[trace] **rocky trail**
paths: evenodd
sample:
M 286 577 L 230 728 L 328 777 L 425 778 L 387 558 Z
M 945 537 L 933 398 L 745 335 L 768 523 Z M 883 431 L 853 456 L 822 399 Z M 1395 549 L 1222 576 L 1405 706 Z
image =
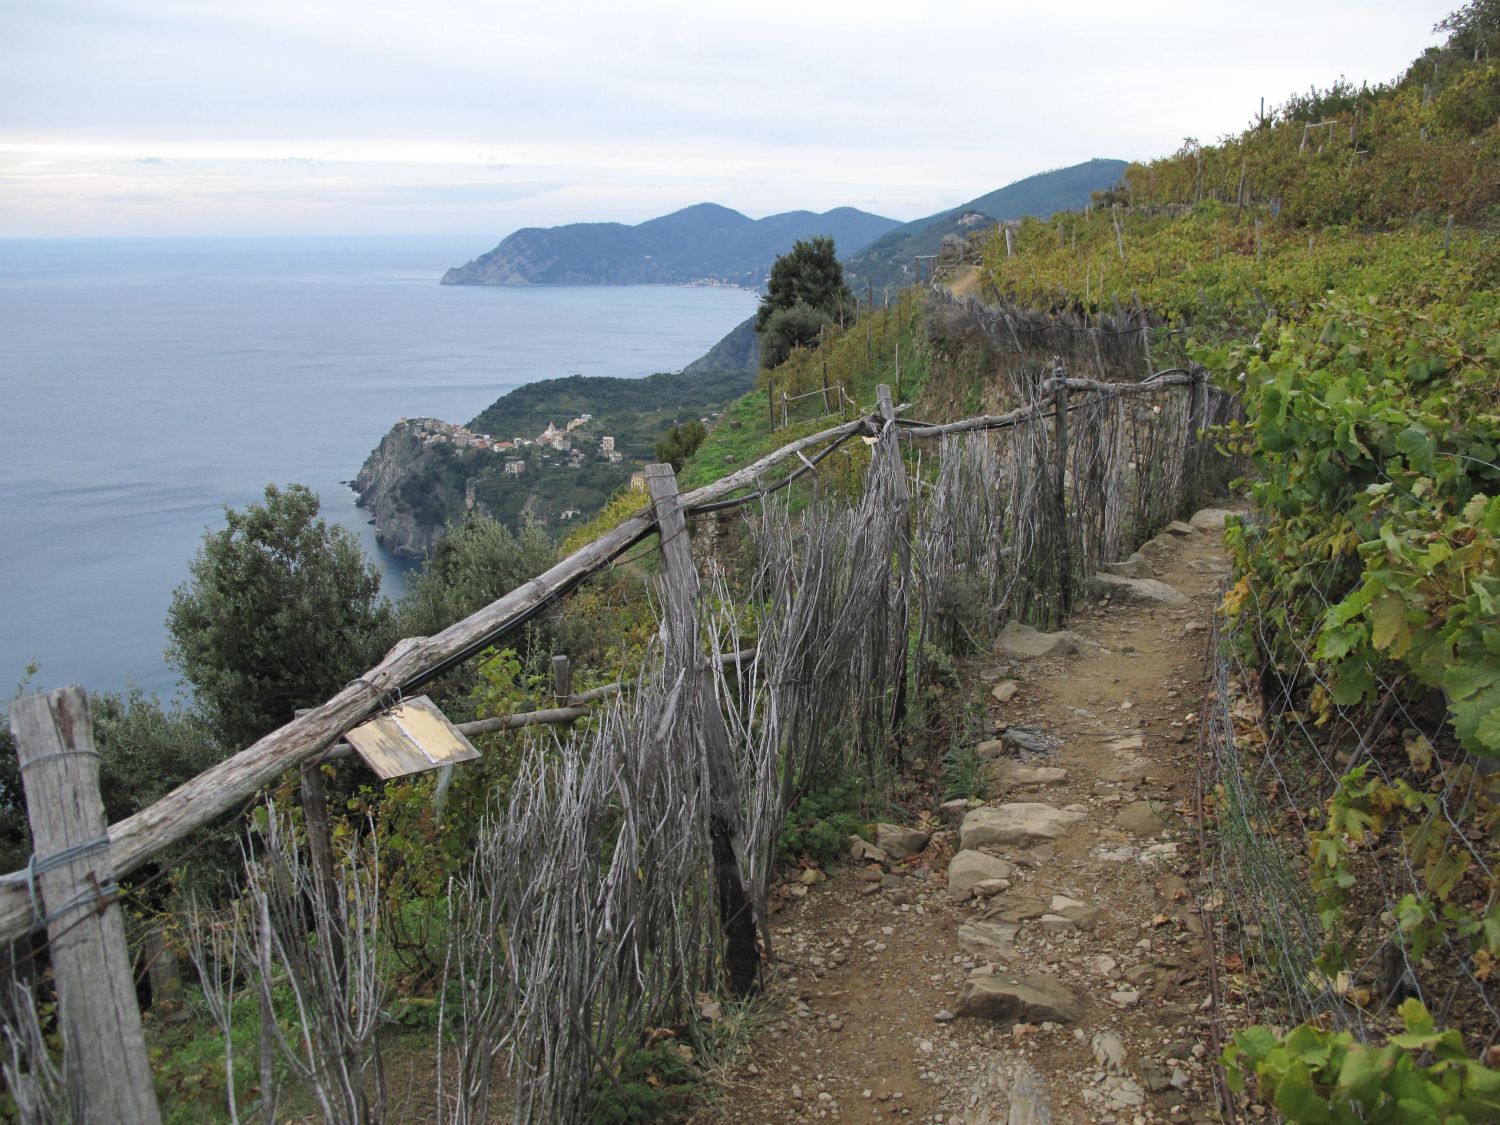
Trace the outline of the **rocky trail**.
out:
M 851 860 L 785 901 L 771 920 L 778 962 L 771 974 L 767 1020 L 729 1075 L 715 1104 L 693 1118 L 702 1125 L 825 1120 L 859 1123 L 902 1121 L 973 1125 L 1219 1121 L 1207 1019 L 1208 965 L 1198 908 L 1195 752 L 1208 628 L 1226 563 L 1222 511 L 1206 509 L 1090 582 L 1092 595 L 1061 634 L 1045 635 L 1012 623 L 989 658 L 975 666 L 993 734 L 977 748 L 989 787 L 988 801 L 949 802 L 903 826 L 881 826 L 874 841 L 851 840 Z

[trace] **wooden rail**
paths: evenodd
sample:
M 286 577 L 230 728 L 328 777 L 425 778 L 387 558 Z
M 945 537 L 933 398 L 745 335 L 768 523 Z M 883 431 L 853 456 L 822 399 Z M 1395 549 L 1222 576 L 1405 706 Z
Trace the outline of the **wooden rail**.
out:
M 290 769 L 330 748 L 346 731 L 374 716 L 388 705 L 497 642 L 656 530 L 655 521 L 645 510 L 629 518 L 526 583 L 432 637 L 409 639 L 398 644 L 386 658 L 325 702 L 176 788 L 156 803 L 109 827 L 110 855 L 116 876 L 127 874 L 200 827 L 231 811 Z M 718 481 L 682 495 L 683 506 L 689 513 L 741 490 L 758 486 L 765 471 L 821 443 L 841 440 L 872 428 L 866 419 L 859 419 L 798 439 Z M 35 928 L 35 912 L 25 870 L 0 878 L 0 941 L 15 941 Z

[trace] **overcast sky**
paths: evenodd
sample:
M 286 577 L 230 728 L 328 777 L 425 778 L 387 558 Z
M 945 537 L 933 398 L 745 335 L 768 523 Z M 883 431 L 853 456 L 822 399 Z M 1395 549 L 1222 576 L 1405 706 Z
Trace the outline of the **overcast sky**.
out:
M 1460 0 L 1289 0 L 976 3 L 678 0 L 429 0 L 397 4 L 358 0 L 0 0 L 0 236 L 461 233 L 499 237 L 521 226 L 610 219 L 633 222 L 708 199 L 753 215 L 850 205 L 909 221 L 1040 171 L 1095 157 L 1144 158 L 1174 150 L 1187 135 L 1209 140 L 1241 128 L 1256 111 L 1314 83 L 1389 79 L 1436 37 L 1430 28 Z

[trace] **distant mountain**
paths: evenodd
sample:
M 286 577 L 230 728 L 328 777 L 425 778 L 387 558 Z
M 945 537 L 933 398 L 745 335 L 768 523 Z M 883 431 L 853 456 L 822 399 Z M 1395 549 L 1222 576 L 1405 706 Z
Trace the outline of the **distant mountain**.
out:
M 510 235 L 491 251 L 443 275 L 442 285 L 559 284 L 588 285 L 717 283 L 762 288 L 775 258 L 790 249 L 797 239 L 830 235 L 843 253 L 854 252 L 899 225 L 893 220 L 844 206 L 821 214 L 798 210 L 756 220 L 717 204 L 703 203 L 632 226 L 616 223 L 580 223 L 551 228 L 525 228 Z
M 854 253 L 845 255 L 846 278 L 861 296 L 868 282 L 877 292 L 888 285 L 910 284 L 914 256 L 938 254 L 945 234 L 966 234 L 976 229 L 1027 216 L 1047 217 L 1054 212 L 1084 207 L 1092 192 L 1114 186 L 1125 172 L 1126 161 L 1095 158 L 1084 163 L 1028 177 L 949 210 L 896 227 Z

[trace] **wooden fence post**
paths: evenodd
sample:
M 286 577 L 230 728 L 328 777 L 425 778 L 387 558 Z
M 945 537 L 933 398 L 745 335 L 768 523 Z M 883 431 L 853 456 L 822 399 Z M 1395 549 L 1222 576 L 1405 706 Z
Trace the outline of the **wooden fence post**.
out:
M 86 696 L 80 685 L 16 700 L 9 710 L 33 838 L 34 911 L 46 921 L 64 1039 L 64 1066 L 72 1120 L 82 1123 L 126 1122 L 153 1125 L 161 1120 L 147 1054 L 110 853 L 110 843 L 98 783 L 98 758 Z
M 316 882 L 317 909 L 330 918 L 331 954 L 340 981 L 344 980 L 343 914 L 339 900 L 331 837 L 331 824 L 321 760 L 316 758 L 301 765 L 300 772 L 300 794 L 309 855 Z M 300 717 L 308 713 L 308 709 L 297 709 L 293 717 Z
M 1201 439 L 1201 431 L 1205 426 L 1205 382 L 1206 372 L 1200 368 L 1195 368 L 1191 373 L 1191 381 L 1189 385 L 1189 399 L 1188 416 L 1189 430 L 1188 439 L 1190 445 L 1196 447 Z
M 754 910 L 746 891 L 737 851 L 740 823 L 738 784 L 731 755 L 729 736 L 708 672 L 707 659 L 698 635 L 697 602 L 699 579 L 692 558 L 676 477 L 669 465 L 648 464 L 644 474 L 651 498 L 662 550 L 669 660 L 687 672 L 687 694 L 696 694 L 704 728 L 710 804 L 710 830 L 722 927 L 725 935 L 725 964 L 731 990 L 742 998 L 755 990 L 760 975 Z
M 893 426 L 896 415 L 890 385 L 880 384 L 876 389 L 878 409 L 885 425 L 892 428 L 882 436 L 880 455 L 891 459 L 896 491 L 897 517 L 901 530 L 898 552 L 898 570 L 903 592 L 910 592 L 912 577 L 910 512 L 910 499 L 898 441 Z M 893 731 L 904 721 L 906 707 L 906 673 L 908 650 L 908 616 L 903 612 L 900 628 L 900 669 L 893 701 L 890 725 Z M 902 606 L 908 604 L 903 596 Z
M 571 686 L 572 682 L 572 669 L 570 659 L 565 654 L 557 654 L 552 657 L 551 664 L 554 700 L 558 708 L 567 707 L 572 694 Z
M 1060 357 L 1054 357 L 1054 507 L 1057 524 L 1057 555 L 1060 619 L 1065 619 L 1072 608 L 1072 584 L 1071 552 L 1066 503 L 1066 476 L 1068 453 L 1068 429 L 1067 425 L 1068 397 L 1065 368 Z

